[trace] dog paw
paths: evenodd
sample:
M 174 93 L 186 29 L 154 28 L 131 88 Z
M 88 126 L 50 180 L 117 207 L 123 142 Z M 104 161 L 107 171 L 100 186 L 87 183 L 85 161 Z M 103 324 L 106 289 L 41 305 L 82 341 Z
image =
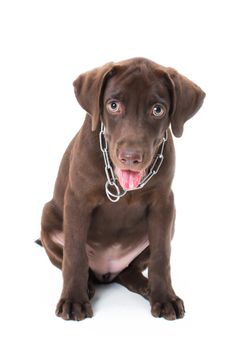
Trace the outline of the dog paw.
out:
M 86 318 L 90 318 L 93 316 L 93 312 L 91 304 L 88 302 L 77 302 L 73 300 L 61 298 L 57 305 L 56 311 L 56 315 L 59 317 L 63 318 L 65 320 L 71 320 L 80 321 L 85 319 Z
M 88 283 L 88 288 L 87 292 L 89 299 L 92 299 L 93 298 L 95 294 L 95 290 L 94 283 L 90 281 Z
M 150 292 L 147 284 L 143 285 L 143 283 L 140 287 L 139 285 L 135 290 L 132 291 L 134 292 L 141 295 L 143 297 L 148 300 L 149 300 Z
M 184 305 L 183 301 L 179 298 L 177 297 L 173 297 L 175 298 L 172 298 L 162 302 L 158 300 L 154 300 L 151 304 L 151 312 L 154 317 L 162 317 L 166 319 L 167 320 L 174 320 L 179 319 L 184 317 L 185 311 Z

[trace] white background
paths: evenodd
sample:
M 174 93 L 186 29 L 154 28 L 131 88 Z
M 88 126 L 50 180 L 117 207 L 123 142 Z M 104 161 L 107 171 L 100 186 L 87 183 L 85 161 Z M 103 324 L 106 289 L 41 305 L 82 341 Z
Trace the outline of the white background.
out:
M 232 273 L 233 262 L 232 255 L 232 80 L 232 18 L 231 1 L 164 1 L 135 0 L 131 1 L 68 1 L 15 1 L 8 0 L 0 2 L 0 106 L 1 128 L 0 134 L 1 168 L 1 251 L 0 255 L 1 279 L 0 291 L 1 295 L 1 348 L 49 349 L 90 348 L 105 349 L 122 347 L 126 348 L 189 349 L 211 348 L 232 349 L 232 326 L 233 300 Z M 32 241 L 39 237 L 41 208 L 50 199 L 61 156 L 70 140 L 82 124 L 84 113 L 78 105 L 73 94 L 72 82 L 81 73 L 110 61 L 117 61 L 135 56 L 144 56 L 166 66 L 172 66 L 201 86 L 207 94 L 203 107 L 197 115 L 186 124 L 183 137 L 176 140 L 177 168 L 174 186 L 177 210 L 177 222 L 172 254 L 172 271 L 174 288 L 185 301 L 187 313 L 184 319 L 173 322 L 153 318 L 147 301 L 116 284 L 99 287 L 93 302 L 95 318 L 79 322 L 66 322 L 54 316 L 54 312 L 62 287 L 61 273 L 48 260 L 44 251 Z

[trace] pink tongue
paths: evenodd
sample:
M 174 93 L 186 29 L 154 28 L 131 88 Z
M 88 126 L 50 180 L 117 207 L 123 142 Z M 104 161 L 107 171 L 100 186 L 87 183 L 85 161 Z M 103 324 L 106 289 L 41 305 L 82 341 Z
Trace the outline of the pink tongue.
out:
M 140 182 L 141 178 L 141 173 L 128 170 L 120 170 L 118 167 L 116 170 L 116 173 L 118 177 L 118 179 L 123 189 L 124 189 L 128 190 L 137 188 Z

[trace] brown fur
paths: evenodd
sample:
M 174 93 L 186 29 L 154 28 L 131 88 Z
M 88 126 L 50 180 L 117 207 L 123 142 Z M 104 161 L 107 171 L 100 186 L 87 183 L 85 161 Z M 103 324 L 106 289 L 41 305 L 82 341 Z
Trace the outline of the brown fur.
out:
M 178 137 L 182 135 L 184 123 L 196 113 L 202 104 L 205 94 L 199 87 L 173 69 L 164 67 L 146 59 L 136 58 L 115 64 L 111 63 L 81 75 L 74 83 L 75 94 L 80 104 L 88 113 L 81 129 L 71 142 L 64 155 L 60 167 L 52 200 L 45 205 L 42 217 L 41 241 L 52 263 L 62 270 L 64 282 L 61 297 L 58 303 L 56 313 L 64 319 L 82 320 L 93 315 L 90 299 L 94 294 L 93 282 L 97 279 L 102 282 L 114 281 L 120 283 L 132 291 L 140 294 L 149 299 L 153 316 L 171 320 L 184 317 L 184 306 L 182 300 L 176 296 L 171 284 L 170 269 L 170 243 L 174 233 L 175 211 L 173 194 L 171 188 L 175 165 L 175 152 L 170 130 L 164 152 L 164 161 L 157 175 L 152 178 L 143 189 L 129 192 L 116 203 L 111 203 L 106 196 L 104 189 L 106 179 L 103 158 L 100 150 L 98 137 L 101 119 L 105 124 L 110 156 L 113 166 L 147 172 L 159 147 L 166 130 L 171 126 L 173 134 Z M 128 251 L 145 238 L 149 240 L 149 246 L 142 252 L 127 266 L 115 276 L 108 273 L 101 276 L 90 268 L 87 252 L 87 244 L 98 248 L 100 253 L 119 246 L 120 251 Z M 161 102 L 166 108 L 166 115 L 161 119 L 152 118 L 150 111 L 154 102 Z M 113 115 L 105 108 L 110 98 L 119 101 L 123 107 L 119 115 Z M 129 151 L 141 160 L 126 165 L 122 163 L 121 155 Z M 142 271 L 148 266 L 148 279 L 143 276 Z M 64 245 L 60 240 L 55 237 L 63 237 Z

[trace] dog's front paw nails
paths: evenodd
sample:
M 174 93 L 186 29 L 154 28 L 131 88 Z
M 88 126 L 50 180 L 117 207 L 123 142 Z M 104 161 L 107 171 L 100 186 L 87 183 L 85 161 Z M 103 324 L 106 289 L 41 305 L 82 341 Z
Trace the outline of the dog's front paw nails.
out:
M 168 320 L 175 320 L 181 318 L 183 318 L 185 313 L 184 303 L 183 302 L 180 298 L 176 297 L 174 299 L 172 298 L 169 300 L 164 301 L 166 302 L 155 301 L 151 302 L 151 312 L 154 317 L 162 317 Z
M 63 318 L 65 320 L 74 320 L 79 321 L 84 320 L 84 319 L 89 317 L 90 319 L 93 315 L 92 305 L 88 302 L 77 302 L 73 300 L 69 299 L 61 298 L 57 305 L 56 311 L 56 315 L 59 317 Z

